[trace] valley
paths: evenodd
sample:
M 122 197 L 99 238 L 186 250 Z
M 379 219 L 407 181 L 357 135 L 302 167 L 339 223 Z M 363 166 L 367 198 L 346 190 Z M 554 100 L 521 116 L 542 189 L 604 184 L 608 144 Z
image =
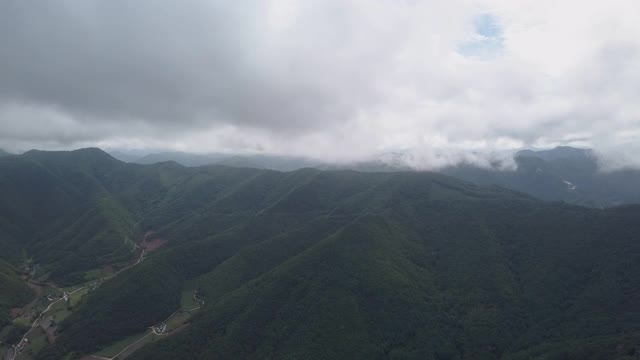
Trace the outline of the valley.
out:
M 3 359 L 10 360 L 33 359 L 35 355 L 49 344 L 55 344 L 57 323 L 64 321 L 85 298 L 104 283 L 137 266 L 143 261 L 146 256 L 166 244 L 166 240 L 154 236 L 154 232 L 147 230 L 139 243 L 133 243 L 136 257 L 117 271 L 112 270 L 113 266 L 109 266 L 110 271 L 87 282 L 60 288 L 51 282 L 39 285 L 26 278 L 29 285 L 37 289 L 38 298 L 23 307 L 20 311 L 21 315 L 12 321 L 17 324 L 26 323 L 30 319 L 35 318 L 18 342 L 6 350 Z M 204 301 L 197 298 L 195 289 L 187 289 L 183 291 L 179 309 L 162 322 L 150 327 L 151 330 L 139 335 L 133 335 L 108 346 L 94 354 L 85 356 L 84 359 L 123 359 L 144 345 L 174 334 L 184 329 L 188 320 L 199 310 Z M 88 275 L 96 271 L 88 271 Z
M 12 321 L 17 324 L 27 322 L 30 318 L 35 318 L 18 342 L 6 351 L 4 358 L 8 360 L 25 359 L 32 359 L 33 355 L 49 344 L 55 344 L 57 323 L 65 320 L 90 292 L 94 291 L 105 282 L 138 265 L 143 261 L 147 251 L 152 252 L 162 245 L 164 241 L 148 241 L 148 237 L 154 234 L 148 231 L 143 237 L 139 245 L 134 243 L 132 249 L 139 253 L 133 260 L 117 271 L 113 271 L 112 266 L 108 266 L 108 274 L 93 276 L 88 275 L 96 272 L 103 273 L 106 269 L 97 269 L 93 271 L 88 271 L 86 275 L 94 278 L 87 282 L 61 288 L 57 287 L 52 281 L 45 284 L 37 284 L 31 279 L 25 275 L 27 283 L 37 289 L 38 298 L 28 304 L 20 310 L 21 315 Z M 124 358 L 120 353 L 113 356 L 114 358 L 120 355 L 120 359 Z M 125 243 L 131 241 L 125 238 Z M 36 274 L 35 270 L 32 274 Z M 44 309 L 40 310 L 45 305 Z

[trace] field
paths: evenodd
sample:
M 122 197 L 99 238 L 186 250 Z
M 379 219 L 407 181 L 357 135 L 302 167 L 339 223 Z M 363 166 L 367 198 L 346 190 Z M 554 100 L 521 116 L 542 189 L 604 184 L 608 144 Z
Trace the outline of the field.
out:
M 113 357 L 119 353 L 127 347 L 146 336 L 149 334 L 149 331 L 145 331 L 145 332 L 133 335 L 126 338 L 122 340 L 112 344 L 99 351 L 95 355 L 103 357 Z
M 193 289 L 189 288 L 183 291 L 181 295 L 180 308 L 180 310 L 187 311 L 191 310 L 200 306 L 200 303 L 199 303 L 193 299 Z
M 179 327 L 180 326 L 191 317 L 191 314 L 187 312 L 178 312 L 169 318 L 166 322 L 169 331 L 173 330 Z
M 53 319 L 58 323 L 65 319 L 66 318 L 71 314 L 71 312 L 67 307 L 67 305 L 65 301 L 59 301 L 53 305 L 47 313 L 43 318 L 46 318 L 53 315 Z
M 13 320 L 13 324 L 19 326 L 25 327 L 29 327 L 31 325 L 31 321 L 29 318 L 21 316 Z
M 119 359 L 122 359 L 131 354 L 132 352 L 148 343 L 153 342 L 160 338 L 162 336 L 155 335 L 149 330 L 142 333 L 130 336 L 105 348 L 95 354 L 97 356 L 109 358 L 115 357 L 117 354 Z
M 94 280 L 101 278 L 110 274 L 110 273 L 105 271 L 102 269 L 93 269 L 91 270 L 90 270 L 85 273 L 84 280 L 88 282 Z
M 70 305 L 73 307 L 77 306 L 78 304 L 82 302 L 84 295 L 85 295 L 89 292 L 89 288 L 88 287 L 71 294 L 70 295 Z

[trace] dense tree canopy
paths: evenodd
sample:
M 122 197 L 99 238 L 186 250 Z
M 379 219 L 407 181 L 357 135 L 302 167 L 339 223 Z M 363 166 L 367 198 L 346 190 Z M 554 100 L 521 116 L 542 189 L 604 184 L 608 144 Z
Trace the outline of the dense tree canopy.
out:
M 217 166 L 188 168 L 170 162 L 144 166 L 122 163 L 95 149 L 65 153 L 36 152 L 0 159 L 0 227 L 6 259 L 15 259 L 25 248 L 54 280 L 74 282 L 86 275 L 86 271 L 109 263 L 120 267 L 136 255 L 132 245 L 149 229 L 168 240 L 168 245 L 147 256 L 144 262 L 98 288 L 60 325 L 57 343 L 39 352 L 40 360 L 90 353 L 159 322 L 177 309 L 185 283 L 195 284 L 206 305 L 184 331 L 135 352 L 133 359 L 341 359 L 602 359 L 635 355 L 640 317 L 640 207 L 632 206 L 602 210 L 539 201 L 524 194 L 496 187 L 481 187 L 438 174 L 409 172 L 375 173 L 305 169 L 285 172 Z

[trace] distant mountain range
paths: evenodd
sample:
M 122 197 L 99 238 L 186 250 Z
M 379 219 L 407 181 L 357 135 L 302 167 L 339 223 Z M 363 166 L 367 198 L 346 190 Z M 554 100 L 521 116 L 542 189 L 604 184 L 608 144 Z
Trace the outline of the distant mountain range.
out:
M 503 169 L 498 166 L 490 168 L 469 163 L 463 163 L 435 170 L 444 174 L 481 185 L 495 185 L 527 193 L 544 200 L 555 201 L 563 201 L 574 204 L 600 208 L 640 202 L 640 170 L 629 169 L 612 171 L 602 171 L 592 150 L 564 146 L 542 151 L 525 150 L 515 153 L 514 158 L 517 169 Z M 324 163 L 320 161 L 299 157 L 263 155 L 196 154 L 180 152 L 164 152 L 145 155 L 137 158 L 126 153 L 113 153 L 114 157 L 130 162 L 142 164 L 151 164 L 169 161 L 173 161 L 186 166 L 202 166 L 215 164 L 219 165 L 288 171 L 309 167 L 324 170 L 354 170 L 368 172 L 383 172 L 414 171 L 408 164 L 403 153 L 390 153 L 373 160 L 343 164 Z
M 291 171 L 308 167 L 318 167 L 319 162 L 307 158 L 271 155 L 262 155 L 258 154 L 254 155 L 222 154 L 196 154 L 180 152 L 166 152 L 164 153 L 155 153 L 146 155 L 128 162 L 143 164 L 151 164 L 168 161 L 174 161 L 182 165 L 192 167 L 210 165 L 223 165 L 227 166 L 266 169 L 282 171 Z
M 552 201 L 563 201 L 574 204 L 592 207 L 607 207 L 633 203 L 640 203 L 640 170 L 628 169 L 612 171 L 603 171 L 599 168 L 598 161 L 591 150 L 566 147 L 560 147 L 552 150 L 540 151 L 522 151 L 515 155 L 517 169 L 503 171 L 495 169 L 487 169 L 468 164 L 463 164 L 443 169 L 442 173 L 482 185 L 496 185 L 527 193 L 541 199 Z
M 596 157 L 591 149 L 576 148 L 565 146 L 560 146 L 549 150 L 532 151 L 534 150 L 522 150 L 516 153 L 516 157 L 536 157 L 548 161 L 562 160 L 583 161 L 591 161 Z

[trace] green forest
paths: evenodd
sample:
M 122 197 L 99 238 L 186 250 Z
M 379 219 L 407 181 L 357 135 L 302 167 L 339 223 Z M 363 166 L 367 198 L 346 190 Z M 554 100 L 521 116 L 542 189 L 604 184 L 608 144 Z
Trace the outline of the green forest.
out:
M 26 303 L 34 296 L 17 275 L 26 259 L 39 266 L 35 279 L 69 286 L 87 281 L 90 272 L 110 265 L 117 271 L 137 258 L 142 237 L 150 230 L 168 242 L 138 264 L 93 290 L 58 326 L 56 342 L 37 353 L 36 359 L 79 359 L 155 325 L 178 309 L 184 289 L 193 284 L 205 304 L 181 331 L 145 346 L 127 359 L 632 359 L 640 355 L 640 220 L 640 205 L 598 209 L 538 200 L 523 193 L 495 186 L 480 186 L 440 174 L 425 172 L 364 173 L 346 170 L 322 171 L 309 168 L 288 172 L 219 166 L 185 167 L 173 162 L 141 165 L 119 162 L 97 148 L 67 152 L 34 152 L 0 158 L 0 242 L 3 248 L 0 272 L 0 324 L 9 324 L 8 308 Z

